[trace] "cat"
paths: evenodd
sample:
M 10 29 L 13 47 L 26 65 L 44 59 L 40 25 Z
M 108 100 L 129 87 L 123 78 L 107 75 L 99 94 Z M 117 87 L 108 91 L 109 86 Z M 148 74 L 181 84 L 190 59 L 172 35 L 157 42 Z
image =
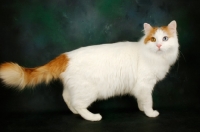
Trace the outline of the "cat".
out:
M 101 114 L 93 114 L 87 109 L 90 104 L 99 99 L 106 99 L 114 96 L 128 94 L 134 96 L 137 101 L 139 110 L 144 112 L 147 117 L 157 117 L 160 112 L 153 110 L 152 93 L 153 89 L 156 83 L 161 80 L 164 79 L 170 68 L 177 60 L 179 52 L 179 46 L 177 34 L 177 24 L 175 20 L 172 20 L 167 26 L 157 27 L 152 27 L 149 23 L 144 23 L 144 36 L 137 42 L 120 42 L 109 44 L 96 45 L 84 47 L 68 52 L 62 54 L 48 63 L 42 66 L 34 68 L 24 68 L 15 63 L 7 62 L 0 65 L 0 77 L 3 83 L 12 87 L 17 87 L 21 90 L 28 86 L 32 87 L 42 82 L 48 83 L 54 79 L 61 79 L 64 87 L 62 96 L 68 107 L 74 114 L 78 114 L 88 121 L 98 121 L 102 119 Z

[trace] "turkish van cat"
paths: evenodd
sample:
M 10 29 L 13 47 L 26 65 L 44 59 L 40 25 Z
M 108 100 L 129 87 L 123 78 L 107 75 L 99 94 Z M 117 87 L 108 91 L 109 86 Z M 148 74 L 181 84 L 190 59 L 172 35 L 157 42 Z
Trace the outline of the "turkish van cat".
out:
M 74 114 L 78 114 L 88 121 L 98 121 L 102 119 L 101 114 L 93 114 L 86 108 L 93 102 L 100 99 L 106 99 L 114 96 L 128 94 L 134 96 L 137 100 L 139 110 L 143 111 L 147 117 L 157 117 L 160 112 L 153 110 L 152 93 L 153 89 L 156 83 L 164 78 L 173 64 L 174 64 L 178 57 L 178 53 L 179 45 L 177 35 L 177 26 L 176 21 L 172 21 L 167 26 L 159 27 L 152 27 L 150 24 L 144 23 L 144 36 L 137 42 L 119 42 L 110 44 L 106 44 L 83 47 L 69 52 L 64 53 L 59 56 L 48 63 L 42 66 L 34 68 L 28 68 L 22 67 L 15 63 L 8 62 L 0 65 L 0 77 L 3 83 L 9 86 L 17 87 L 21 90 L 28 86 L 32 87 L 42 82 L 48 83 L 53 79 L 61 79 L 64 86 L 63 93 L 63 97 L 68 107 Z

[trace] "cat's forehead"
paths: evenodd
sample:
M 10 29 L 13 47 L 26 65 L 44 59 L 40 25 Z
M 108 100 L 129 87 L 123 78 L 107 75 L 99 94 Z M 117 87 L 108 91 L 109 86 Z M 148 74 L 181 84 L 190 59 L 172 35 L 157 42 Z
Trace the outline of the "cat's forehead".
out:
M 172 33 L 171 33 L 169 28 L 166 26 L 162 26 L 164 27 L 152 27 L 148 34 L 147 34 L 145 39 L 144 42 L 145 44 L 149 43 L 147 42 L 150 41 L 152 37 L 159 37 L 159 36 L 163 37 L 165 35 L 169 36 L 167 37 L 172 37 Z
M 154 38 L 158 37 L 169 36 L 171 34 L 167 33 L 168 32 L 160 28 L 159 27 L 153 35 L 153 37 L 156 37 Z

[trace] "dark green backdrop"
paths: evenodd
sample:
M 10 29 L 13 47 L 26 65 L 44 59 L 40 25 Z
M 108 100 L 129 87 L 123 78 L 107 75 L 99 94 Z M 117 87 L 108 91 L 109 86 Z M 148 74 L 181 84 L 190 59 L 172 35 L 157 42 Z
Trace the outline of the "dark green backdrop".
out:
M 0 63 L 11 61 L 16 62 L 25 67 L 35 67 L 46 63 L 61 53 L 75 49 L 84 46 L 122 41 L 136 41 L 142 36 L 143 24 L 145 22 L 159 26 L 168 24 L 171 20 L 176 20 L 178 25 L 178 30 L 180 46 L 180 56 L 178 61 L 171 70 L 166 79 L 156 85 L 153 96 L 155 109 L 197 109 L 200 105 L 200 85 L 199 81 L 200 69 L 199 71 L 200 63 L 199 54 L 200 48 L 199 37 L 200 25 L 199 21 L 200 7 L 200 0 L 109 0 L 16 0 L 12 2 L 8 1 L 1 2 L 0 7 L 0 30 L 1 34 L 0 41 Z M 0 111 L 5 112 L 24 112 L 69 111 L 62 98 L 62 85 L 59 81 L 55 81 L 46 86 L 43 84 L 39 85 L 34 89 L 27 89 L 20 92 L 16 90 L 9 89 L 1 83 L 0 86 L 0 99 L 1 107 Z M 91 106 L 91 109 L 104 110 L 110 109 L 137 110 L 137 105 L 134 98 L 126 96 L 113 98 L 106 101 L 98 101 Z

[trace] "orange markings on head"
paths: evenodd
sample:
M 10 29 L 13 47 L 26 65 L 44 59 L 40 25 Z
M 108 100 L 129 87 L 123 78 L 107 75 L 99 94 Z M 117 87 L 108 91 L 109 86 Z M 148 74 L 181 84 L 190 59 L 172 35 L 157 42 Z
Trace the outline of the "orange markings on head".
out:
M 167 33 L 168 37 L 172 37 L 174 35 L 170 32 L 170 28 L 169 30 L 168 26 L 164 26 L 159 29 L 163 30 L 163 32 Z
M 149 32 L 147 36 L 144 41 L 145 44 L 147 44 L 147 42 L 151 40 L 151 39 L 155 33 L 157 31 L 158 27 L 152 27 L 152 28 Z
M 152 27 L 152 28 L 149 32 L 147 36 L 144 41 L 144 42 L 146 45 L 149 40 L 150 42 L 153 36 L 156 32 L 159 28 L 160 29 L 164 32 L 167 33 L 168 37 L 173 37 L 173 33 L 171 33 L 169 28 L 167 27 L 169 26 L 165 26 L 161 27 Z

